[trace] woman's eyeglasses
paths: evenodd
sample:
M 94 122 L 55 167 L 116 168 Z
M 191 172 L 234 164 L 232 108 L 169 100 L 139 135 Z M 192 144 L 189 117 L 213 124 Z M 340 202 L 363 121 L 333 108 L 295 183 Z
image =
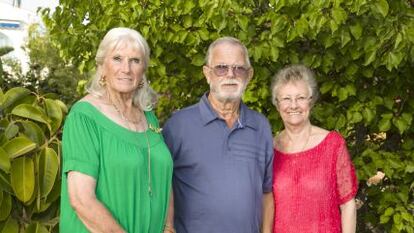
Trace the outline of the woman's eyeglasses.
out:
M 234 65 L 220 64 L 213 67 L 208 66 L 209 68 L 213 70 L 214 74 L 217 76 L 223 76 L 227 75 L 230 69 L 231 69 L 234 75 L 240 77 L 246 77 L 248 74 L 250 68 L 248 68 L 244 66 Z
M 303 105 L 308 103 L 312 98 L 312 96 L 306 97 L 308 96 L 298 96 L 294 97 L 286 96 L 287 97 L 276 98 L 276 101 L 282 106 L 289 106 L 294 102 L 298 104 L 299 105 Z

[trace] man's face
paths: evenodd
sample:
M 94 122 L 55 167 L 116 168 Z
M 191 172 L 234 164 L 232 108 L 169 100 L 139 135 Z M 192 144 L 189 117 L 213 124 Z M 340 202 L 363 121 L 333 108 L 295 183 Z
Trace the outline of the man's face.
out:
M 241 99 L 245 89 L 253 74 L 252 69 L 246 64 L 243 49 L 239 46 L 228 43 L 223 43 L 216 46 L 211 52 L 209 64 L 203 67 L 204 74 L 210 86 L 210 95 L 220 102 L 236 101 Z

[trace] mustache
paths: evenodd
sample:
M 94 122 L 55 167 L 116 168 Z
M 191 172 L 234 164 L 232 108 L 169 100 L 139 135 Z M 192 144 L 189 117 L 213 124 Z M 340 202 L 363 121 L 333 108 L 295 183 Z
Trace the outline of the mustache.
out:
M 228 80 L 224 80 L 219 83 L 222 85 L 229 85 L 236 84 L 240 85 L 241 83 L 240 81 L 232 79 L 226 79 Z

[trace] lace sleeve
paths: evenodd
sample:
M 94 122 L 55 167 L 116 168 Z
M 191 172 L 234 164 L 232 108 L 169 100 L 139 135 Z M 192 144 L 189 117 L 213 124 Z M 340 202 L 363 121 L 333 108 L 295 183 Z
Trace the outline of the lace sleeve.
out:
M 337 160 L 336 165 L 337 188 L 339 204 L 343 204 L 355 196 L 357 192 L 358 187 L 356 174 L 355 173 L 355 169 L 352 163 L 346 144 L 343 139 L 339 147 Z

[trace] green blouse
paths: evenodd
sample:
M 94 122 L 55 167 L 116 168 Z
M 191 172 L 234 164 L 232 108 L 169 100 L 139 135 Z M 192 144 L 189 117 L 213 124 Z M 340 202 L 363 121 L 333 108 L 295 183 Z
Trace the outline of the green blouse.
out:
M 67 183 L 67 172 L 72 171 L 77 171 L 95 178 L 96 182 L 96 195 L 98 200 L 103 203 L 120 225 L 129 233 L 157 233 L 162 232 L 166 216 L 171 185 L 172 169 L 172 161 L 169 150 L 165 144 L 160 132 L 156 132 L 159 126 L 156 118 L 153 112 L 145 112 L 145 116 L 150 127 L 146 132 L 135 132 L 127 129 L 117 124 L 108 118 L 88 102 L 78 102 L 72 108 L 67 118 L 64 126 L 62 143 L 63 147 L 63 157 L 60 226 L 60 233 L 77 233 L 88 232 L 70 205 L 68 196 Z M 149 180 L 148 173 L 148 143 L 150 147 L 151 176 Z M 153 190 L 149 193 L 149 185 Z

